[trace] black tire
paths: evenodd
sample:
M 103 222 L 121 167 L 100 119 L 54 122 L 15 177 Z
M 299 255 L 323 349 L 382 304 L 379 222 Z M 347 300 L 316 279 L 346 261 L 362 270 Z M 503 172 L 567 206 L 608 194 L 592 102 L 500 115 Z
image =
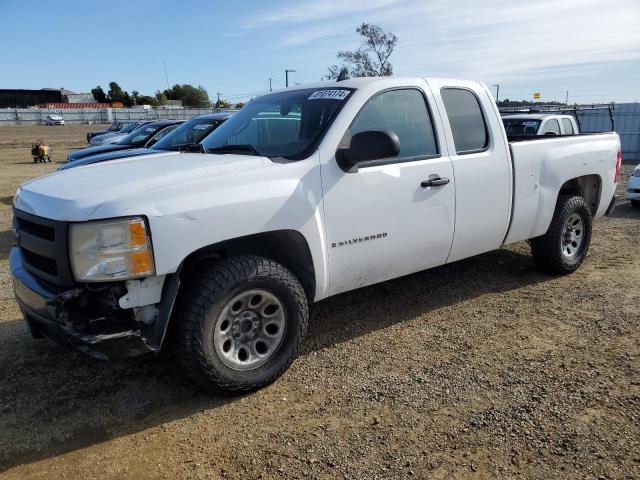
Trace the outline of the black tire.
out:
M 640 200 L 630 200 L 631 206 L 635 208 L 640 208 Z
M 592 231 L 592 215 L 589 207 L 582 196 L 560 195 L 557 202 L 553 218 L 546 234 L 531 240 L 531 249 L 534 262 L 539 269 L 546 273 L 556 275 L 565 275 L 573 272 L 583 263 L 589 248 Z M 582 221 L 583 229 L 583 236 L 582 241 L 576 253 L 572 258 L 568 258 L 563 252 L 563 236 L 565 224 L 573 214 L 579 216 Z
M 207 391 L 239 394 L 257 390 L 273 382 L 288 368 L 296 356 L 305 336 L 308 322 L 308 309 L 306 296 L 303 288 L 295 276 L 283 266 L 271 260 L 256 256 L 236 256 L 225 259 L 212 261 L 201 267 L 192 277 L 190 282 L 186 284 L 173 319 L 176 336 L 176 352 L 178 360 L 192 381 L 199 387 Z M 253 369 L 241 371 L 227 366 L 218 354 L 214 345 L 214 329 L 219 315 L 231 299 L 245 291 L 262 289 L 276 296 L 283 306 L 285 321 L 284 333 L 279 345 L 269 357 L 267 362 Z

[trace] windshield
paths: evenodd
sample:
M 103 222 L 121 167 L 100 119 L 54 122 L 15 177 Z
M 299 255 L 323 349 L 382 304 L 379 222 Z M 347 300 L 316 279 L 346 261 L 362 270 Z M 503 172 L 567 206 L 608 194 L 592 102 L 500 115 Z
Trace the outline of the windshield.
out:
M 338 112 L 354 89 L 322 88 L 294 90 L 271 94 L 259 97 L 246 104 L 243 108 L 201 142 L 208 153 L 242 153 L 272 157 L 283 157 L 289 159 L 302 159 L 310 154 L 320 141 Z
M 132 122 L 127 125 L 120 130 L 119 133 L 130 133 L 140 126 L 140 122 Z
M 157 125 L 149 124 L 138 128 L 122 139 L 117 143 L 124 144 L 133 145 L 145 142 L 148 139 L 156 133 L 161 127 Z
M 540 120 L 532 119 L 504 118 L 503 121 L 507 135 L 536 135 L 541 122 Z
M 182 145 L 197 144 L 219 126 L 225 119 L 215 119 L 203 117 L 195 117 L 182 124 L 159 141 L 153 147 L 153 149 L 162 150 L 177 150 Z
M 178 127 L 178 124 L 174 125 L 173 125 L 166 127 L 155 134 L 148 142 L 146 146 L 149 147 L 153 145 L 166 136 Z

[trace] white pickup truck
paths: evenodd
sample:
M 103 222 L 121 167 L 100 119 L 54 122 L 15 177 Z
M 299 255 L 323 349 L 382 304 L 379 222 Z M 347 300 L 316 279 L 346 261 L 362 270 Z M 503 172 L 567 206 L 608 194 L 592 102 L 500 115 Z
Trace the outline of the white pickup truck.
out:
M 254 99 L 189 152 L 161 153 L 120 159 L 59 172 L 22 184 L 14 198 L 15 245 L 10 256 L 15 296 L 34 337 L 46 336 L 102 359 L 156 351 L 171 344 L 189 376 L 202 388 L 243 392 L 262 387 L 278 377 L 294 359 L 307 329 L 308 303 L 347 291 L 469 257 L 515 242 L 530 240 L 535 265 L 553 275 L 573 272 L 585 258 L 591 238 L 592 221 L 613 209 L 621 159 L 618 134 L 543 137 L 509 143 L 496 105 L 486 85 L 473 81 L 414 78 L 371 78 L 293 88 Z
M 547 113 L 543 114 L 534 114 L 530 113 L 518 114 L 505 113 L 503 115 L 503 122 L 508 137 L 523 135 L 574 135 L 579 133 L 579 129 L 576 121 L 574 117 L 570 115 L 551 114 Z

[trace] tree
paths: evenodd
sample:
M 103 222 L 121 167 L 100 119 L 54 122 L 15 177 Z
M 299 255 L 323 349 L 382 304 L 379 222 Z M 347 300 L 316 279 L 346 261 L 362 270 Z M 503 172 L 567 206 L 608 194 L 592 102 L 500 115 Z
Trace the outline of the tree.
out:
M 329 67 L 328 79 L 345 79 L 350 77 L 375 76 L 389 76 L 393 74 L 393 68 L 389 59 L 394 50 L 398 40 L 396 35 L 389 31 L 385 31 L 379 26 L 371 24 L 363 23 L 355 30 L 362 38 L 362 46 L 354 51 L 340 51 L 336 57 L 343 63 Z
M 131 98 L 133 105 L 135 105 L 139 104 L 139 93 L 137 90 L 133 90 L 131 94 Z
M 123 90 L 116 82 L 113 81 L 109 83 L 108 98 L 108 102 L 121 102 L 124 106 L 129 107 L 133 104 L 132 99 L 128 92 Z
M 168 99 L 175 100 L 181 100 L 184 106 L 200 108 L 207 108 L 212 105 L 207 92 L 202 86 L 197 87 L 187 84 L 176 84 L 170 89 L 164 91 L 163 93 Z
M 137 105 L 152 105 L 152 106 L 157 104 L 157 102 L 156 98 L 150 96 L 144 95 L 138 95 L 136 98 Z
M 215 108 L 230 108 L 230 103 L 224 100 L 225 99 L 221 99 L 217 101 L 216 100 Z
M 245 102 L 240 101 L 235 104 L 235 108 L 238 109 L 240 109 L 244 107 L 245 103 Z
M 108 103 L 108 99 L 107 96 L 101 86 L 98 86 L 91 90 L 94 99 L 99 103 Z
M 168 102 L 168 98 L 166 94 L 164 92 L 156 91 L 155 96 L 156 104 L 160 106 L 161 105 L 166 105 Z

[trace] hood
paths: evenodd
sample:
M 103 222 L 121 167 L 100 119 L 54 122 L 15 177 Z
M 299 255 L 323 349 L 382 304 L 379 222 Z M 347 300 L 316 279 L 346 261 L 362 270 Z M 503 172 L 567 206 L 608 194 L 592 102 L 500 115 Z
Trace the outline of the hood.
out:
M 113 160 L 117 158 L 130 157 L 152 153 L 156 153 L 145 148 L 136 148 L 132 145 L 121 145 L 116 143 L 111 145 L 105 145 L 98 147 L 94 147 L 84 148 L 75 152 L 70 153 L 67 159 L 67 163 L 63 164 L 58 170 L 64 170 L 82 165 L 88 165 L 92 163 L 104 162 L 106 160 Z M 77 156 L 73 154 L 83 152 L 83 150 L 93 150 L 88 155 L 84 154 Z
M 127 215 L 136 204 L 135 197 L 145 197 L 146 203 L 153 203 L 153 198 L 162 198 L 163 189 L 175 191 L 188 192 L 192 184 L 208 182 L 217 177 L 227 176 L 272 165 L 271 161 L 264 157 L 241 155 L 218 155 L 194 153 L 164 152 L 130 157 L 64 170 L 26 182 L 19 189 L 14 200 L 15 207 L 28 213 L 56 220 L 74 221 Z
M 100 137 L 98 138 L 103 139 L 103 145 L 116 143 L 120 141 L 129 135 L 129 133 L 117 133 L 113 134 L 108 134 Z
M 70 153 L 67 158 L 68 162 L 72 162 L 89 156 L 100 154 L 108 152 L 114 152 L 114 151 L 130 149 L 134 148 L 134 145 L 116 144 L 106 144 L 108 145 L 103 145 L 83 148 Z
M 120 132 L 115 132 L 111 131 L 111 132 L 100 134 L 93 137 L 92 136 L 92 140 L 108 141 L 110 138 L 116 135 L 127 135 Z

